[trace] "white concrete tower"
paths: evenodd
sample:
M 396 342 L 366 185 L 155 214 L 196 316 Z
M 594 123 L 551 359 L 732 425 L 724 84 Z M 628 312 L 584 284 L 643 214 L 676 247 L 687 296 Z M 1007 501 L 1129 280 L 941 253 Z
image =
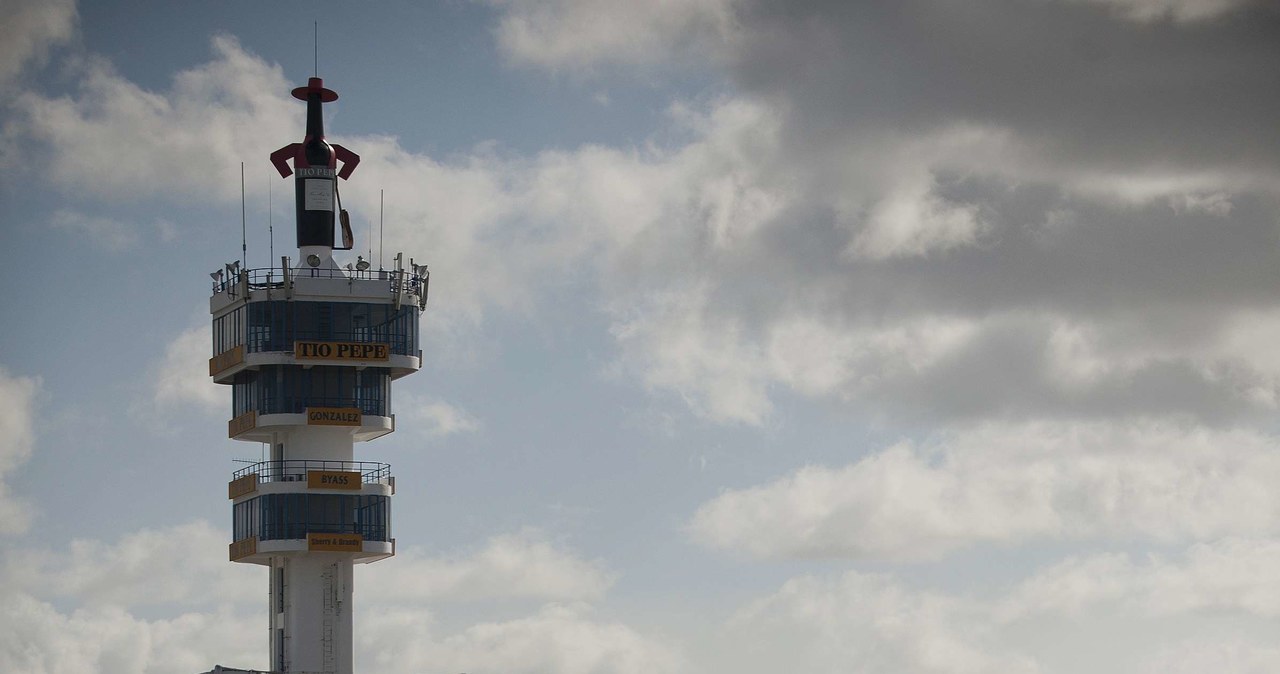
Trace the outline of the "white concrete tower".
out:
M 270 459 L 236 470 L 228 487 L 234 517 L 230 561 L 264 565 L 270 568 L 269 639 L 272 672 L 352 674 L 352 632 L 353 564 L 382 560 L 396 553 L 391 530 L 391 500 L 396 486 L 388 463 L 355 460 L 354 446 L 393 432 L 396 424 L 391 408 L 391 382 L 420 369 L 419 318 L 427 300 L 427 270 L 396 254 L 394 269 L 372 271 L 363 259 L 340 268 L 333 258 L 335 223 L 343 228 L 343 250 L 351 249 L 351 235 L 337 190 L 337 178 L 348 178 L 360 157 L 324 140 L 321 105 L 338 97 L 317 78 L 293 91 L 294 96 L 308 102 L 306 139 L 273 153 L 271 158 L 283 177 L 295 174 L 298 264 L 284 257 L 279 268 L 240 269 L 237 262 L 216 273 L 210 307 L 213 320 L 213 354 L 208 367 L 215 382 L 232 386 L 232 417 L 228 425 L 229 438 L 270 445 Z

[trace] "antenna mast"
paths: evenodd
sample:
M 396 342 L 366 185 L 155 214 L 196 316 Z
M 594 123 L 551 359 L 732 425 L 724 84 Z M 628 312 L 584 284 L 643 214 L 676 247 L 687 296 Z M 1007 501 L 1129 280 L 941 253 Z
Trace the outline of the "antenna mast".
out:
M 383 269 L 383 223 L 384 201 L 384 189 L 380 189 L 380 233 L 379 256 L 379 269 Z
M 268 193 L 269 207 L 268 211 L 269 231 L 269 260 L 273 262 L 275 258 L 274 253 L 273 215 L 272 186 L 270 178 L 268 179 Z
M 241 267 L 247 269 L 247 239 L 246 220 L 245 197 L 244 166 L 244 162 L 241 162 L 240 171 L 241 175 L 242 217 L 242 254 Z

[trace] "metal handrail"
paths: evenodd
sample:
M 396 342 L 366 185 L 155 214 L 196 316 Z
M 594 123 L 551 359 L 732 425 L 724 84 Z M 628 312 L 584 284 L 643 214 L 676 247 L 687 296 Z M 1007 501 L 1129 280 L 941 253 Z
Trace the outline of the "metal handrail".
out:
M 402 292 L 419 297 L 425 297 L 429 281 L 429 272 L 423 269 L 420 275 L 407 270 L 386 269 L 374 270 L 347 270 L 339 268 L 304 268 L 291 269 L 288 278 L 325 278 L 346 280 L 383 281 L 389 283 L 390 293 Z M 215 294 L 228 291 L 243 278 L 247 280 L 250 289 L 281 288 L 286 277 L 278 267 L 243 269 L 238 276 L 229 276 L 213 281 L 212 289 Z
M 264 461 L 249 465 L 234 472 L 233 479 L 238 479 L 251 474 L 257 474 L 259 482 L 275 482 L 306 481 L 308 470 L 317 470 L 355 472 L 361 472 L 362 483 L 374 483 L 387 484 L 390 479 L 390 464 L 379 462 L 324 460 L 280 460 L 276 461 Z

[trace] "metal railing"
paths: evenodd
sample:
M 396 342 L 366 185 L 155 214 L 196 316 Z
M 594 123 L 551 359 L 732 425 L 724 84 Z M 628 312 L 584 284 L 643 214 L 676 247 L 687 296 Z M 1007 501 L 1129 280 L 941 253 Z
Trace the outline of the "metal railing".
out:
M 415 268 L 417 272 L 404 269 L 351 270 L 328 268 L 302 268 L 292 269 L 286 274 L 279 268 L 272 267 L 241 270 L 238 274 L 221 275 L 213 281 L 212 290 L 214 294 L 226 292 L 236 294 L 238 284 L 245 283 L 249 290 L 285 288 L 286 279 L 311 278 L 321 278 L 368 281 L 383 281 L 388 283 L 388 292 L 392 295 L 403 293 L 415 297 L 421 306 L 425 304 L 429 283 L 429 271 L 424 266 Z
M 259 482 L 276 482 L 307 481 L 307 471 L 314 470 L 327 471 L 360 472 L 362 483 L 388 484 L 390 480 L 390 464 L 378 462 L 323 460 L 281 460 L 257 462 L 233 472 L 233 480 L 257 473 Z

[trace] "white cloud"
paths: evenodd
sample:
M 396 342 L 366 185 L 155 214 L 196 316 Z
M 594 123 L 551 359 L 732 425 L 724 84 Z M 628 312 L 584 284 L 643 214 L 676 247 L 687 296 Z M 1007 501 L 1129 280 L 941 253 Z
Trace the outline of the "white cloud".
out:
M 914 587 L 892 576 L 851 571 L 832 577 L 803 576 L 786 581 L 776 592 L 747 604 L 717 633 L 699 661 L 709 671 L 731 671 L 752 674 L 777 671 L 957 673 L 1000 672 L 1191 672 L 1208 670 L 1243 674 L 1269 671 L 1277 656 L 1272 636 L 1280 598 L 1274 589 L 1279 548 L 1273 539 L 1228 539 L 1194 546 L 1175 555 L 1143 557 L 1112 553 L 1085 555 L 1038 570 L 1018 584 L 970 587 L 959 593 Z
M 718 317 L 707 310 L 708 299 L 706 289 L 686 289 L 652 295 L 644 308 L 633 308 L 628 317 L 620 317 L 612 329 L 614 336 L 623 348 L 639 351 L 637 369 L 642 380 L 651 388 L 671 390 L 679 394 L 694 412 L 720 422 L 762 423 L 773 408 L 763 389 L 763 374 L 757 364 L 763 359 L 756 348 L 741 341 L 740 329 L 732 318 Z
M 51 223 L 55 228 L 64 230 L 76 238 L 85 238 L 100 247 L 112 252 L 120 252 L 134 247 L 139 239 L 139 233 L 135 225 L 110 218 L 98 216 L 91 216 L 78 211 L 59 209 L 52 214 Z
M 152 605 L 166 605 L 194 608 L 223 603 L 254 606 L 267 579 L 260 567 L 229 563 L 226 556 L 228 532 L 205 521 L 195 521 L 170 527 L 133 531 L 112 542 L 90 539 L 72 540 L 65 550 L 37 549 L 14 549 L 5 554 L 3 572 L 6 586 L 20 588 L 38 598 L 70 599 L 82 606 L 95 608 L 114 607 L 122 609 Z M 172 554 L 156 554 L 167 550 Z
M 496 31 L 499 47 L 514 61 L 554 70 L 589 70 L 600 63 L 650 64 L 671 59 L 683 50 L 705 56 L 713 47 L 722 47 L 734 37 L 736 0 L 536 0 L 530 1 L 488 0 L 503 10 Z
M 129 199 L 180 195 L 208 202 L 238 198 L 239 163 L 247 158 L 263 158 L 289 139 L 296 130 L 290 122 L 301 113 L 288 96 L 289 87 L 279 69 L 244 51 L 232 37 L 213 38 L 214 60 L 200 67 L 178 73 L 169 92 L 147 91 L 115 72 L 108 63 L 90 58 L 75 96 L 51 98 L 31 91 L 22 94 L 13 102 L 15 113 L 9 132 L 26 143 L 37 141 L 45 147 L 24 147 L 30 162 L 42 165 L 58 185 L 78 198 Z
M 224 609 L 211 613 L 187 613 L 166 619 L 146 620 L 113 606 L 75 610 L 64 614 L 50 604 L 35 599 L 23 592 L 7 592 L 6 609 L 0 617 L 0 670 L 25 674 L 62 674 L 70 672 L 93 674 L 199 672 L 207 671 L 216 663 L 235 663 L 239 666 L 265 661 L 265 643 L 260 626 L 246 616 Z
M 948 203 L 932 193 L 932 186 L 927 184 L 905 185 L 885 196 L 871 211 L 864 228 L 855 235 L 848 250 L 851 254 L 876 259 L 927 255 L 932 252 L 943 252 L 960 246 L 973 244 L 988 227 L 982 221 L 975 206 Z
M 14 0 L 5 4 L 4 21 L 0 23 L 0 89 L 4 89 L 10 82 L 18 77 L 29 62 L 42 60 L 51 47 L 67 42 L 71 38 L 77 19 L 75 0 Z
M 481 423 L 464 409 L 441 400 L 406 393 L 397 397 L 397 416 L 403 418 L 405 430 L 424 434 L 429 437 L 442 437 L 458 433 L 474 432 L 480 429 Z
M 948 432 L 924 446 L 902 443 L 840 468 L 808 466 L 770 484 L 725 492 L 700 507 L 689 526 L 693 536 L 706 545 L 744 551 L 759 557 L 823 557 L 912 559 L 929 558 L 979 543 L 1017 544 L 1035 540 L 1138 539 L 1173 542 L 1236 534 L 1262 535 L 1280 528 L 1280 500 L 1267 485 L 1280 478 L 1280 451 L 1274 438 L 1252 431 L 1221 431 L 1166 422 L 1063 423 L 991 424 Z
M 210 355 L 210 339 L 208 326 L 200 326 L 185 330 L 166 346 L 164 355 L 153 366 L 153 377 L 154 386 L 151 396 L 155 404 L 162 407 L 168 407 L 193 404 L 203 411 L 212 412 L 225 409 L 228 404 L 228 395 L 225 388 L 213 383 L 208 374 L 208 362 Z
M 991 673 L 1002 672 L 1033 673 L 1041 671 L 1032 660 L 1000 645 L 990 632 L 990 616 L 982 604 L 936 593 L 914 591 L 887 577 L 849 571 L 837 579 L 802 577 L 787 581 L 776 593 L 752 603 L 734 615 L 724 634 L 717 671 L 732 671 L 746 674 L 783 671 L 800 671 L 826 674 L 838 672 Z
M 1253 4 L 1255 0 L 1072 0 L 1076 2 L 1086 2 L 1099 5 L 1106 5 L 1127 18 L 1141 22 L 1149 22 L 1167 19 L 1188 23 L 1198 21 L 1213 19 L 1243 7 Z
M 0 408 L 6 412 L 0 416 L 0 535 L 25 533 L 30 523 L 31 508 L 24 500 L 10 494 L 10 487 L 5 481 L 9 474 L 25 463 L 31 455 L 35 439 L 35 403 L 41 389 L 41 379 L 34 377 L 13 376 L 4 366 L 0 364 Z
M 393 609 L 367 616 L 357 627 L 357 650 L 362 669 L 396 674 L 425 671 L 527 674 L 676 674 L 687 670 L 683 661 L 673 649 L 620 623 L 593 620 L 589 609 L 582 605 L 548 605 L 532 616 L 504 621 L 478 623 L 454 634 L 438 634 L 430 616 L 417 610 Z
M 430 557 L 419 550 L 402 551 L 390 562 L 372 566 L 361 574 L 360 596 L 376 602 L 402 603 L 428 600 L 533 599 L 560 601 L 590 601 L 600 599 L 613 581 L 612 575 L 595 562 L 584 560 L 554 545 L 538 532 L 530 530 L 514 534 L 501 535 L 490 538 L 482 548 L 469 555 L 456 557 Z
M 1020 583 L 1001 601 L 997 610 L 1000 620 L 1008 622 L 1047 614 L 1078 615 L 1091 611 L 1125 611 L 1136 615 L 1157 616 L 1232 611 L 1270 620 L 1280 616 L 1280 540 L 1253 538 L 1227 538 L 1207 543 L 1196 543 L 1175 559 L 1153 554 L 1137 562 L 1128 554 L 1106 553 L 1073 557 L 1040 570 L 1036 575 Z

